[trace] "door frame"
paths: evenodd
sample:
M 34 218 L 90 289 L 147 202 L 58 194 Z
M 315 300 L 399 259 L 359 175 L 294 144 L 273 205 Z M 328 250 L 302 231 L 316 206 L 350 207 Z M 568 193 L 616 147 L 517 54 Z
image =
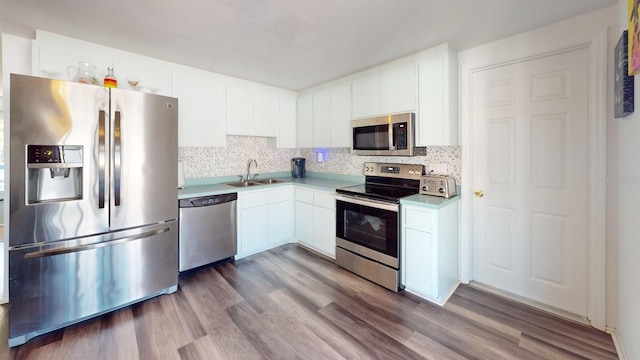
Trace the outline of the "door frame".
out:
M 600 28 L 565 37 L 551 40 L 556 33 L 541 29 L 486 45 L 460 52 L 458 57 L 460 62 L 460 109 L 461 143 L 461 189 L 460 270 L 462 283 L 468 283 L 473 280 L 472 267 L 472 232 L 473 216 L 471 203 L 474 197 L 472 165 L 472 152 L 471 95 L 473 91 L 471 84 L 473 74 L 488 69 L 548 56 L 582 48 L 589 49 L 589 73 L 584 75 L 589 77 L 588 122 L 589 126 L 588 141 L 588 169 L 589 173 L 588 198 L 588 318 L 594 327 L 604 331 L 606 326 L 606 187 L 603 181 L 606 175 L 607 95 L 607 28 Z

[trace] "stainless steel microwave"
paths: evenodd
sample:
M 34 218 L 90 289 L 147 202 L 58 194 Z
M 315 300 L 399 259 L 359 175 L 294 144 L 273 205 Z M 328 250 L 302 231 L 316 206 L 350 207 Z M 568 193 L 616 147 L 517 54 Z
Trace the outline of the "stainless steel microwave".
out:
M 391 115 L 360 119 L 351 120 L 352 142 L 352 154 L 361 155 L 413 156 L 415 139 L 415 113 L 404 113 Z

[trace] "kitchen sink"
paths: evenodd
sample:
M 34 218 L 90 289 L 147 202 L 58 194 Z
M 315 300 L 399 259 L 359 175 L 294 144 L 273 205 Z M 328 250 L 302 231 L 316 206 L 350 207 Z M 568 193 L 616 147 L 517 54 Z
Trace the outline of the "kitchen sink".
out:
M 263 179 L 259 180 L 255 180 L 255 182 L 257 182 L 261 184 L 274 184 L 286 182 L 290 182 L 288 180 L 274 179 Z
M 258 185 L 262 185 L 263 184 L 258 182 L 252 181 L 240 181 L 236 182 L 227 183 L 225 184 L 231 186 L 236 187 L 246 187 Z
M 289 180 L 278 179 L 274 179 L 268 178 L 270 179 L 265 179 L 246 181 L 240 181 L 227 183 L 225 184 L 231 186 L 236 187 L 247 187 L 260 185 L 275 184 L 279 183 L 290 182 Z

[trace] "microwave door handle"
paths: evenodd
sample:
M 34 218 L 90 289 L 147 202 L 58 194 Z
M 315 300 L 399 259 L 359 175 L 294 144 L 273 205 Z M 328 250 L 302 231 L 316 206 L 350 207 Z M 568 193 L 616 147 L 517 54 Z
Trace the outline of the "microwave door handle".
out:
M 121 127 L 121 111 L 115 111 L 114 132 L 114 155 L 113 153 L 114 161 L 114 206 L 120 206 L 121 194 Z
M 395 127 L 392 125 L 394 124 L 389 124 L 389 128 L 388 132 L 389 136 L 389 140 L 390 150 L 396 150 L 395 137 L 394 131 L 395 133 Z
M 106 132 L 105 125 L 106 121 L 105 119 L 106 115 L 104 110 L 100 110 L 99 114 L 98 145 L 98 167 L 99 165 L 98 174 L 98 208 L 104 208 L 105 198 L 105 180 L 106 176 L 105 151 L 105 142 Z

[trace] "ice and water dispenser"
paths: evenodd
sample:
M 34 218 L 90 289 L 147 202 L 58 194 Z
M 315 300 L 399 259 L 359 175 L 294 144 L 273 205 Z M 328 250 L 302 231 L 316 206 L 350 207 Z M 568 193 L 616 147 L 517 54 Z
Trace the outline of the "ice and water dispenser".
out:
M 82 193 L 83 147 L 76 145 L 27 145 L 27 192 L 27 204 L 45 203 L 81 199 Z

